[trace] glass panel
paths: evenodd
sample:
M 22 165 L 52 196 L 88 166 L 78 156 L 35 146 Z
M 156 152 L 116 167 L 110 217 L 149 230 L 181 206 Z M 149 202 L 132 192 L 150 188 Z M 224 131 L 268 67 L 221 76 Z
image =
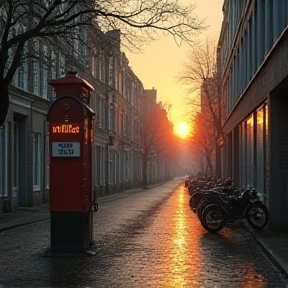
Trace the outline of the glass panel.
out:
M 55 51 L 52 51 L 51 54 L 51 78 L 54 79 L 58 76 L 56 76 L 57 74 L 56 70 L 57 64 L 56 54 Z
M 263 155 L 264 155 L 264 111 L 262 107 L 261 109 L 257 111 L 256 117 L 257 121 L 257 125 L 256 129 L 257 129 L 256 137 L 257 144 L 256 146 L 257 164 L 256 174 L 257 173 L 256 187 L 259 192 L 264 192 L 264 171 L 265 163 Z
M 3 196 L 7 196 L 6 181 L 6 170 L 7 172 L 6 165 L 7 161 L 6 157 L 7 153 L 6 138 L 6 130 L 5 125 L 1 127 L 0 128 L 0 197 Z
M 58 77 L 62 77 L 65 73 L 65 57 L 60 51 L 59 53 L 59 60 L 58 73 Z
M 246 141 L 246 122 L 244 123 L 242 123 L 240 127 L 241 129 L 241 145 L 240 149 L 241 157 L 240 155 L 241 175 L 240 182 L 241 188 L 245 188 L 247 184 L 246 178 L 247 174 L 247 170 L 246 163 L 247 165 L 246 156 L 246 152 L 247 148 Z
M 253 139 L 254 133 L 253 134 L 254 124 L 253 115 L 251 115 L 249 119 L 247 121 L 247 183 L 245 184 L 254 186 L 253 179 L 254 179 L 253 174 L 254 176 L 254 153 L 253 149 L 254 147 L 254 143 Z
M 43 49 L 44 59 L 42 67 L 42 98 L 47 99 L 48 99 L 48 57 L 49 59 L 48 51 L 48 47 L 45 45 L 43 45 Z
M 41 145 L 40 146 L 41 138 L 41 134 L 39 133 L 33 133 L 33 184 L 34 188 L 40 188 L 40 174 L 41 168 L 40 170 L 41 164 L 41 149 L 40 151 Z
M 40 51 L 39 44 L 35 39 L 34 42 L 35 57 L 33 60 L 33 84 L 34 92 L 36 95 L 40 95 L 40 68 L 39 53 Z

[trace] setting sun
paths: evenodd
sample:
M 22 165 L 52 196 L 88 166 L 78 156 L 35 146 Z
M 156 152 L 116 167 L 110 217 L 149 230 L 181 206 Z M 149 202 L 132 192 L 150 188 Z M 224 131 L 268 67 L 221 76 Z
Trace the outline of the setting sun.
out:
M 181 122 L 175 125 L 174 129 L 174 133 L 178 136 L 182 138 L 183 138 L 183 139 L 188 137 L 190 133 L 190 128 L 188 123 L 183 121 L 184 122 Z

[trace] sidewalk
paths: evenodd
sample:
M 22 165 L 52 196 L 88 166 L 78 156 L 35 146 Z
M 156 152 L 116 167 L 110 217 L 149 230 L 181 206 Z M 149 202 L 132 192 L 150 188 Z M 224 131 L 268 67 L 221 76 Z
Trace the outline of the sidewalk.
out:
M 250 229 L 251 233 L 263 248 L 267 255 L 279 268 L 284 275 L 283 276 L 288 278 L 288 233 L 273 233 L 265 230 L 257 231 Z M 0 238 L 1 236 L 1 232 L 21 226 L 29 224 L 50 219 L 50 215 L 49 204 L 31 208 L 21 208 L 17 211 L 7 215 L 0 216 Z M 125 197 L 134 192 L 140 192 L 141 189 L 135 189 L 137 190 L 126 191 L 120 194 L 115 194 L 99 198 L 98 203 L 109 201 L 113 199 L 121 197 Z
M 268 257 L 270 257 L 280 269 L 282 273 L 283 273 L 285 277 L 288 277 L 288 232 L 284 233 L 275 233 L 264 230 L 257 231 L 252 229 L 248 228 L 254 237 L 259 243 L 265 251 Z
M 45 205 L 28 208 L 20 208 L 16 211 L 12 213 L 1 215 L 0 216 L 0 238 L 1 236 L 1 232 L 21 226 L 41 221 L 50 219 L 50 214 L 49 205 L 47 204 Z
M 37 222 L 46 220 L 50 220 L 50 211 L 49 204 L 41 205 L 42 206 L 19 208 L 16 212 L 0 215 L 0 236 L 1 232 L 21 226 Z M 138 188 L 134 189 L 130 189 L 121 193 L 117 193 L 105 196 L 106 197 L 100 197 L 97 202 L 98 204 L 102 202 L 111 201 L 114 199 L 119 198 L 127 197 L 130 193 L 136 193 L 141 191 L 144 189 Z

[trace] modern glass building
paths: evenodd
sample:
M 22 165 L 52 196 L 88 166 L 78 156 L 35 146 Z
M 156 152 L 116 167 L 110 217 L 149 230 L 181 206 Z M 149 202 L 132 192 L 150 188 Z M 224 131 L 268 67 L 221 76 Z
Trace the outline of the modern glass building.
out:
M 223 4 L 223 21 L 218 46 L 218 65 L 221 76 L 222 93 L 224 109 L 224 116 L 223 120 L 224 130 L 223 158 L 224 173 L 232 176 L 236 184 L 245 189 L 246 185 L 251 185 L 267 195 L 267 203 L 271 214 L 270 229 L 276 231 L 288 231 L 288 111 L 288 0 L 257 0 L 251 1 L 225 0 Z

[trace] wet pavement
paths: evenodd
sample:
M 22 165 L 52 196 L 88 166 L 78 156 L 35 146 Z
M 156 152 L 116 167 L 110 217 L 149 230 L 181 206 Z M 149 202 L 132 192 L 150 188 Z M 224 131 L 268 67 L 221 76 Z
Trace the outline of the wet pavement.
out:
M 281 266 L 275 257 L 277 248 L 285 239 L 261 230 L 256 236 L 240 222 L 225 228 L 216 234 L 210 234 L 203 229 L 196 215 L 190 209 L 188 204 L 189 196 L 183 185 L 178 186 L 179 181 L 171 181 L 164 185 L 143 191 L 139 189 L 105 197 L 99 199 L 99 209 L 94 215 L 94 244 L 91 250 L 94 254 L 75 255 L 55 257 L 47 257 L 46 252 L 50 244 L 50 215 L 48 206 L 22 210 L 12 215 L 0 218 L 0 287 L 128 287 L 183 287 L 200 288 L 237 287 L 241 288 L 272 287 L 277 288 L 286 287 L 285 260 Z M 279 254 L 283 255 L 287 248 L 287 243 Z M 31 223 L 24 226 L 24 218 Z

